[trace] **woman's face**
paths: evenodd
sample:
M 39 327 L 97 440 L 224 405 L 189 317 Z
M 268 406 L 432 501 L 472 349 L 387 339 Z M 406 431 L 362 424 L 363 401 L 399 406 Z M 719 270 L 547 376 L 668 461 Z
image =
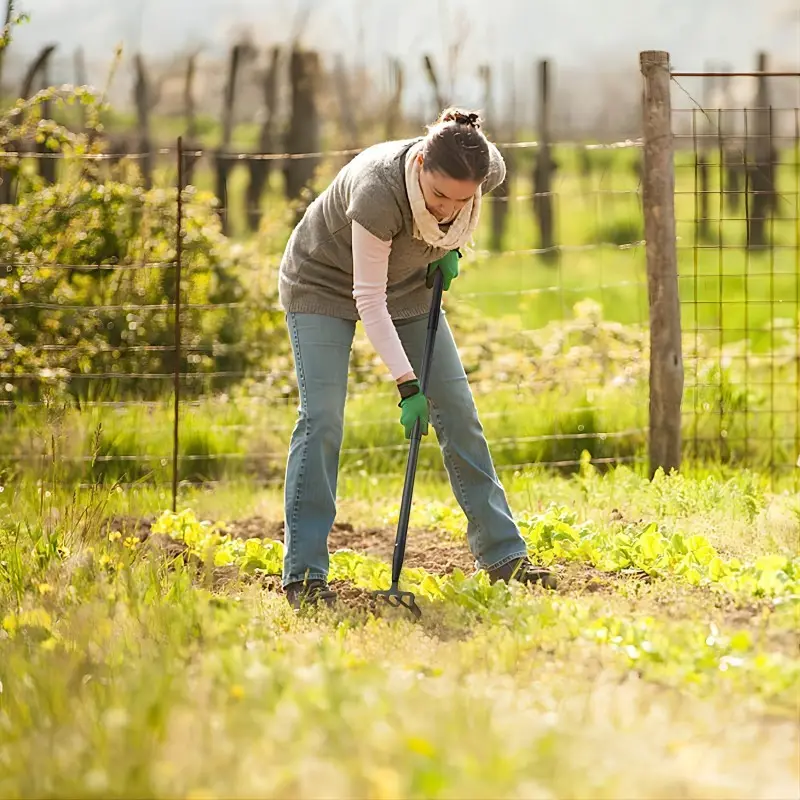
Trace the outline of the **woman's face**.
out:
M 478 190 L 479 184 L 473 181 L 456 180 L 440 172 L 421 169 L 420 174 L 420 184 L 427 209 L 440 223 L 451 221 Z M 418 156 L 421 166 L 423 162 L 421 154 Z

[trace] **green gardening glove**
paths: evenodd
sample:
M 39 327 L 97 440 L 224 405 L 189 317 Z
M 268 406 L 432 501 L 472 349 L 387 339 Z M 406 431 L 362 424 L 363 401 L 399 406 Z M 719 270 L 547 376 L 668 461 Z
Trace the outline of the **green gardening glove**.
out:
M 441 269 L 443 276 L 442 288 L 444 292 L 448 290 L 453 279 L 459 275 L 458 261 L 462 257 L 460 250 L 456 249 L 449 252 L 444 256 L 429 264 L 426 281 L 426 288 L 433 288 L 435 269 Z
M 406 439 L 410 439 L 417 419 L 421 422 L 420 431 L 421 435 L 428 435 L 429 415 L 428 400 L 421 391 L 419 380 L 414 379 L 404 382 L 398 386 L 402 399 L 398 405 L 401 409 L 400 423 L 404 427 Z

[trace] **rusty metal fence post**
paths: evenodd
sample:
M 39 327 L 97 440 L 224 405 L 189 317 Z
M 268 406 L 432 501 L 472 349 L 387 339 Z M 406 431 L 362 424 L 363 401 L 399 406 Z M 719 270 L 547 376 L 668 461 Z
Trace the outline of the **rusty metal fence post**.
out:
M 649 473 L 651 478 L 659 467 L 667 473 L 680 467 L 682 446 L 681 411 L 684 382 L 677 262 L 675 206 L 674 144 L 672 134 L 669 53 L 661 51 L 645 51 L 640 53 L 640 67 L 644 79 L 643 128 L 643 174 L 642 185 L 650 325 L 649 424 Z
M 183 219 L 183 206 L 182 202 L 184 186 L 183 174 L 184 162 L 182 136 L 177 138 L 177 199 L 176 206 L 175 289 L 174 306 L 175 310 L 174 333 L 174 403 L 172 469 L 172 511 L 176 513 L 177 501 L 177 491 L 179 475 L 179 426 L 180 392 L 181 336 L 181 282 Z

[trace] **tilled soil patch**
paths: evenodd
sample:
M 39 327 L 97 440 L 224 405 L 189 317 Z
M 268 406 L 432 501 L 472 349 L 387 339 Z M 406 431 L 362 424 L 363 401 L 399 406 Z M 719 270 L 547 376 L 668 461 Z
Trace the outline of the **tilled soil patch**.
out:
M 610 573 L 603 572 L 588 564 L 577 562 L 568 562 L 554 565 L 549 568 L 555 571 L 558 579 L 558 593 L 573 596 L 604 594 L 617 594 L 620 583 L 627 583 L 632 580 L 647 581 L 649 576 L 637 571 Z
M 447 575 L 458 569 L 468 575 L 475 571 L 475 564 L 465 540 L 457 541 L 436 530 L 413 528 L 408 531 L 404 567 L 423 569 L 434 574 Z M 392 563 L 396 532 L 395 528 L 356 528 L 348 522 L 336 522 L 329 535 L 328 544 L 331 553 L 341 549 L 348 549 Z M 614 594 L 620 582 L 628 581 L 633 577 L 647 581 L 647 575 L 619 573 L 612 574 L 604 573 L 587 564 L 569 563 L 553 567 L 558 574 L 560 592 L 572 595 L 603 593 Z M 151 533 L 153 518 L 113 517 L 105 526 L 105 531 L 118 530 L 125 535 L 136 535 L 142 542 L 149 541 L 173 557 L 181 554 L 185 549 L 184 545 L 166 536 Z M 268 520 L 258 515 L 227 523 L 226 530 L 231 536 L 242 539 L 265 538 L 284 542 L 284 526 L 282 521 Z
M 379 616 L 387 612 L 388 606 L 382 601 L 374 597 L 371 591 L 357 587 L 346 581 L 337 581 L 330 582 L 331 589 L 337 593 L 337 605 L 351 611 Z
M 435 530 L 411 528 L 408 533 L 404 563 L 406 567 L 419 568 L 438 574 L 448 574 L 459 568 L 467 575 L 475 571 L 475 564 L 465 540 L 459 541 L 450 540 Z M 391 562 L 394 550 L 396 532 L 394 528 L 356 528 L 348 522 L 336 522 L 329 533 L 328 545 L 331 553 L 339 549 L 348 549 Z M 226 531 L 233 537 L 244 539 L 254 538 L 284 541 L 284 525 L 282 521 L 269 520 L 259 516 L 252 516 L 226 524 Z M 143 542 L 151 538 L 151 527 L 154 521 L 152 517 L 137 518 L 117 516 L 110 519 L 104 527 L 106 533 L 116 529 L 126 535 L 133 535 Z M 182 545 L 159 535 L 157 542 L 166 546 L 174 554 L 181 553 Z
M 404 563 L 408 567 L 422 568 L 435 574 L 449 574 L 458 568 L 468 575 L 476 569 L 466 541 L 450 541 L 441 533 L 434 530 L 413 528 L 408 531 Z M 396 530 L 392 528 L 355 528 L 350 523 L 334 523 L 327 542 L 331 553 L 339 549 L 348 549 L 391 562 L 394 550 Z M 243 538 L 268 538 L 284 541 L 284 523 L 271 521 L 256 516 L 232 522 L 228 528 L 231 535 Z

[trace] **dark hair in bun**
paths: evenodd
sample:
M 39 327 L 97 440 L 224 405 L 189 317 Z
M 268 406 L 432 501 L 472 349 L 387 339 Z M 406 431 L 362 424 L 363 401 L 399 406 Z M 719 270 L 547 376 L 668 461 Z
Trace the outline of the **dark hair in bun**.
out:
M 437 171 L 457 180 L 470 180 L 480 184 L 489 172 L 490 162 L 490 153 L 487 139 L 480 129 L 481 121 L 478 113 L 452 107 L 444 110 L 434 124 L 429 127 L 423 147 L 423 169 L 429 171 Z

